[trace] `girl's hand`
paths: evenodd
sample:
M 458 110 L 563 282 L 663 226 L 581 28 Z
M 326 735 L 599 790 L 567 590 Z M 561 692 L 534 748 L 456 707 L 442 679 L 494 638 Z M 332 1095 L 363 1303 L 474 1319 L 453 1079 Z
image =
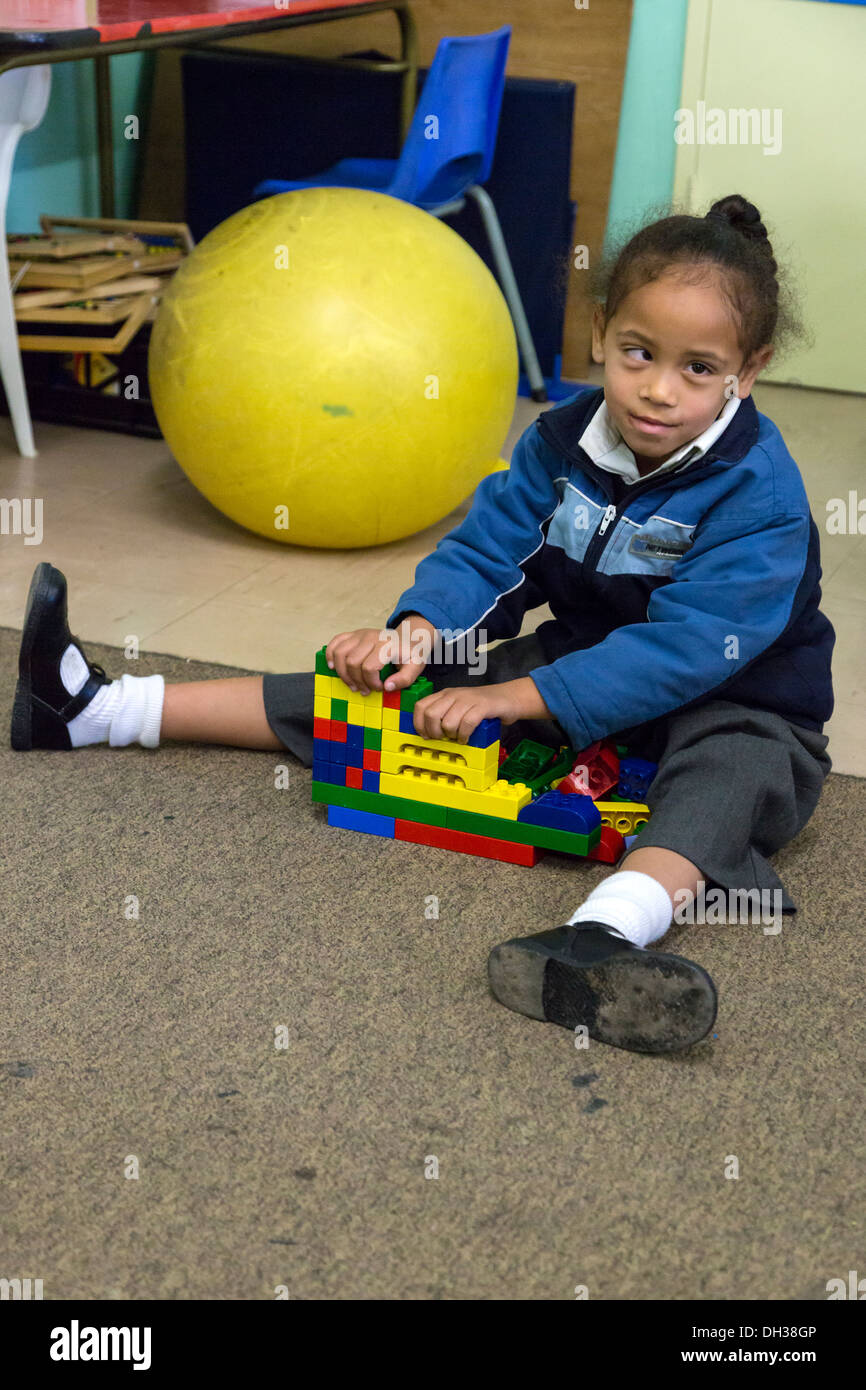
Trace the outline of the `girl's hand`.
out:
M 545 705 L 543 716 L 538 708 L 540 697 L 532 679 L 524 678 L 519 680 L 492 685 L 479 685 L 474 687 L 446 688 L 424 697 L 416 703 L 414 710 L 415 729 L 420 736 L 433 739 L 450 739 L 465 743 L 483 719 L 498 718 L 506 726 L 523 717 L 550 717 Z
M 388 663 L 399 668 L 387 677 L 385 688 L 389 691 L 407 688 L 423 673 L 430 659 L 419 644 L 426 638 L 425 649 L 429 652 L 437 630 L 431 622 L 413 614 L 396 629 L 366 628 L 339 634 L 326 646 L 326 658 L 341 680 L 352 690 L 364 695 L 384 689 L 378 673 Z M 403 661 L 395 660 L 401 648 L 407 659 Z

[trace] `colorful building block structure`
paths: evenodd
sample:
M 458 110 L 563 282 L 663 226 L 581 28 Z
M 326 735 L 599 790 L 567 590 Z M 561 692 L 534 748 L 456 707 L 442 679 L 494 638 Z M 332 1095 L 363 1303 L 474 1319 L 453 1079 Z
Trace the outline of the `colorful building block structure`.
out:
M 414 704 L 434 689 L 423 676 L 405 691 L 375 691 L 366 696 L 351 691 L 328 667 L 324 647 L 316 654 L 314 703 L 313 800 L 328 805 L 328 824 L 365 833 L 531 866 L 546 849 L 614 864 L 626 846 L 624 836 L 637 833 L 650 815 L 647 806 L 631 798 L 631 791 L 648 785 L 656 765 L 623 756 L 628 750 L 605 741 L 579 753 L 565 745 L 558 750 L 524 738 L 508 757 L 500 745 L 500 720 L 483 720 L 466 743 L 422 738 L 414 730 Z M 574 768 L 587 768 L 586 780 L 576 781 Z M 383 682 L 395 669 L 388 665 L 379 673 Z M 620 771 L 628 762 L 634 765 L 620 781 Z

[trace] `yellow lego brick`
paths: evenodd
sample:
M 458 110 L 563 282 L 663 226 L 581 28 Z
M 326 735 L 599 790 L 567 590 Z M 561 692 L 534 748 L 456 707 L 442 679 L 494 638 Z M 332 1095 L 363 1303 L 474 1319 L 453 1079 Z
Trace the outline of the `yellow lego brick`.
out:
M 381 750 L 380 771 L 400 775 L 404 768 L 428 769 L 439 775 L 448 776 L 450 785 L 482 793 L 497 780 L 493 770 L 471 768 L 448 751 L 425 747 L 421 741 L 414 752 Z
M 353 692 L 338 676 L 327 676 L 317 673 L 314 682 L 314 696 L 331 698 L 343 700 L 350 704 L 357 704 L 366 707 L 382 708 L 383 692 L 379 691 L 373 691 L 367 696 L 362 695 L 357 690 Z
M 487 748 L 479 748 L 461 744 L 457 740 L 423 738 L 419 735 L 408 735 L 400 731 L 383 730 L 382 751 L 397 752 L 421 748 L 444 751 L 454 755 L 466 767 L 478 772 L 491 772 L 490 782 L 497 780 L 496 775 L 499 765 L 499 740 Z
M 330 698 L 318 697 L 314 697 L 314 717 L 330 720 L 332 716 L 331 713 L 331 702 Z
M 365 727 L 380 729 L 382 724 L 382 717 L 383 709 L 381 705 L 377 706 L 374 704 L 363 709 L 363 720 Z
M 338 676 L 335 675 L 328 678 L 330 683 L 331 693 L 331 697 L 335 699 L 341 699 L 347 701 L 357 698 L 357 692 L 353 697 L 353 692 L 350 691 L 348 685 L 344 684 Z
M 381 726 L 383 731 L 387 730 L 399 732 L 400 724 L 400 711 L 388 708 L 383 708 L 382 713 L 382 722 Z
M 454 784 L 456 780 L 445 774 L 434 773 L 419 769 L 413 769 L 400 774 L 380 773 L 379 790 L 381 794 L 406 798 L 515 821 L 519 811 L 532 800 L 532 792 L 523 784 L 510 784 L 502 780 L 496 781 L 493 786 L 482 792 L 468 791 Z
M 602 824 L 612 827 L 624 835 L 629 835 L 633 833 L 636 826 L 649 820 L 650 812 L 647 805 L 640 803 L 633 803 L 622 801 L 610 801 L 598 800 L 595 804 L 601 817 Z
M 381 710 L 383 706 L 382 696 L 382 692 L 378 691 L 372 691 L 367 695 L 363 695 L 357 691 L 352 691 L 344 685 L 342 698 L 346 699 L 351 704 L 356 704 L 366 708 L 375 708 Z
M 347 708 L 347 723 L 354 726 L 364 727 L 365 721 L 365 712 L 363 708 L 357 705 L 349 704 Z

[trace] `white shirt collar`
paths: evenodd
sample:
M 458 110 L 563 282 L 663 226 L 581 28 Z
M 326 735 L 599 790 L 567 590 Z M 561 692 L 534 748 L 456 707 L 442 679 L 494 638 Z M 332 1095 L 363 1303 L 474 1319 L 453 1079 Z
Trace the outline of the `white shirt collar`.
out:
M 581 436 L 579 444 L 596 465 L 610 472 L 619 474 L 629 483 L 684 465 L 702 457 L 727 427 L 741 403 L 739 397 L 733 395 L 727 401 L 721 413 L 699 436 L 683 445 L 667 460 L 650 473 L 640 474 L 633 453 L 614 424 L 604 398 Z

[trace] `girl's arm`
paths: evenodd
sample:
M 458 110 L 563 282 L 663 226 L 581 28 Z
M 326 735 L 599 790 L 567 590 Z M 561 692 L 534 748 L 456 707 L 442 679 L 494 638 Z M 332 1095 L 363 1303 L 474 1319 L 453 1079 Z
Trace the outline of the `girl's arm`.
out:
M 519 633 L 525 612 L 547 600 L 535 577 L 535 558 L 540 556 L 546 535 L 542 528 L 560 502 L 555 480 L 563 471 L 563 463 L 544 441 L 533 423 L 516 443 L 509 470 L 492 473 L 478 485 L 469 514 L 417 567 L 414 584 L 401 595 L 387 624 L 393 628 L 410 612 L 424 616 L 443 633 L 446 643 L 471 632 L 477 646 Z

